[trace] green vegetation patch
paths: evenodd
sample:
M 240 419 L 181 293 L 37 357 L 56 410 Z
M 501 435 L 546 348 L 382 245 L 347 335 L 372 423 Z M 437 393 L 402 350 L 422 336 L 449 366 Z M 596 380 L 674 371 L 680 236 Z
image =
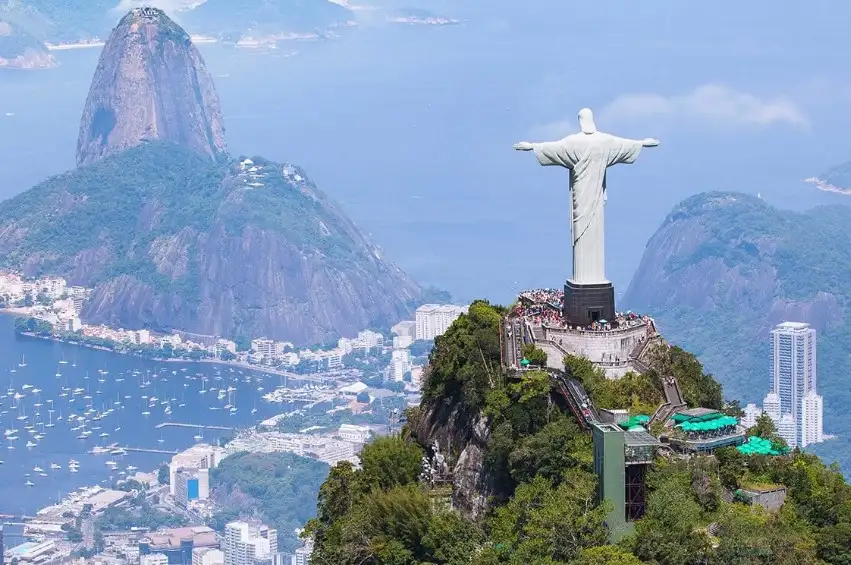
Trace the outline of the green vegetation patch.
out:
M 212 527 L 221 531 L 226 523 L 241 518 L 259 518 L 278 529 L 279 551 L 293 551 L 299 544 L 293 532 L 314 516 L 315 502 L 320 486 L 327 475 L 328 466 L 324 463 L 287 453 L 260 454 L 238 453 L 225 459 L 211 472 L 211 490 L 216 501 L 225 507 L 213 517 Z
M 657 459 L 648 475 L 647 514 L 637 522 L 634 534 L 611 546 L 605 521 L 609 508 L 597 500 L 591 438 L 553 400 L 549 376 L 544 371 L 529 371 L 517 376 L 503 373 L 499 367 L 498 324 L 504 310 L 479 300 L 435 342 L 424 387 L 424 404 L 409 411 L 407 435 L 385 438 L 364 449 L 362 470 L 345 463 L 334 466 L 319 492 L 317 515 L 307 529 L 317 540 L 313 560 L 338 565 L 726 565 L 847 565 L 851 556 L 851 489 L 836 468 L 825 466 L 817 457 L 797 451 L 782 456 L 745 455 L 733 448 L 721 449 L 715 457 Z M 422 479 L 418 463 L 431 439 L 417 436 L 424 420 L 446 414 L 461 414 L 459 435 L 467 435 L 481 414 L 489 426 L 482 467 L 492 509 L 476 522 L 434 500 L 447 497 L 446 485 Z M 720 408 L 722 390 L 689 353 L 675 348 L 657 359 L 654 371 L 609 382 L 584 359 L 568 358 L 566 370 L 584 383 L 595 402 L 646 409 L 662 401 L 659 374 L 674 374 L 680 381 L 688 404 Z M 777 514 L 729 500 L 736 489 L 745 484 L 778 484 L 787 487 L 786 505 Z M 776 430 L 763 418 L 755 430 L 763 437 L 776 438 Z M 476 479 L 455 477 L 454 486 L 469 489 Z M 454 445 L 447 461 L 452 468 L 463 446 Z

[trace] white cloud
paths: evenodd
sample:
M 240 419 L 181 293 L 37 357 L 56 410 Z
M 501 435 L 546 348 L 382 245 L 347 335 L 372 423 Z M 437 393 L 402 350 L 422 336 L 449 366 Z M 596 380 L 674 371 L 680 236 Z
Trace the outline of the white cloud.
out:
M 600 112 L 599 122 L 644 121 L 658 121 L 679 122 L 688 121 L 727 128 L 738 126 L 763 126 L 782 124 L 805 129 L 810 123 L 804 112 L 791 100 L 785 97 L 761 98 L 720 85 L 710 84 L 701 86 L 686 94 L 670 96 L 655 94 L 629 94 L 618 97 Z

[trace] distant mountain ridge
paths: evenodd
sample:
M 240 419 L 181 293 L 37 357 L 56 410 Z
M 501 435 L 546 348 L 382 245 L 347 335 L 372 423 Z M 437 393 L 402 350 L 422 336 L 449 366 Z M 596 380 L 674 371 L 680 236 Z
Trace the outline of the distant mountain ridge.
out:
M 805 179 L 805 182 L 813 184 L 821 191 L 843 194 L 851 194 L 851 162 L 846 162 L 833 167 L 826 171 L 815 177 Z
M 116 15 L 112 10 L 118 4 L 117 0 L 0 0 L 0 17 L 4 17 L 14 22 L 41 41 L 47 41 L 55 43 L 72 42 L 106 37 L 116 20 Z
M 185 2 L 171 1 L 166 4 L 172 15 L 191 33 L 238 39 L 244 36 L 295 33 L 315 33 L 343 25 L 354 20 L 353 12 L 340 4 L 326 0 L 208 0 L 197 2 Z M 108 37 L 111 29 L 123 14 L 116 11 L 118 6 L 129 7 L 157 6 L 158 1 L 149 2 L 109 0 L 0 0 L 0 17 L 13 22 L 41 41 L 56 43 L 70 43 Z
M 846 350 L 851 340 L 851 283 L 851 209 L 841 206 L 821 206 L 803 213 L 780 210 L 755 197 L 739 193 L 717 192 L 695 195 L 677 205 L 649 241 L 638 268 L 621 304 L 635 310 L 651 313 L 668 339 L 694 352 L 732 396 L 761 402 L 769 383 L 769 330 L 783 320 L 806 321 L 819 331 L 819 389 L 825 400 L 825 431 L 851 436 L 851 427 L 841 415 L 851 396 L 845 375 L 851 374 L 851 361 Z M 851 445 L 832 443 L 830 450 L 840 455 L 846 472 L 851 471 Z
M 254 158 L 234 158 L 224 151 L 224 126 L 211 129 L 219 136 L 210 140 L 209 116 L 220 116 L 212 84 L 198 85 L 204 64 L 183 30 L 158 10 L 135 11 L 124 18 L 106 43 L 80 127 L 80 169 L 50 178 L 0 205 L 0 266 L 33 274 L 60 274 L 72 283 L 95 287 L 82 313 L 84 321 L 128 328 L 174 329 L 241 339 L 262 336 L 305 344 L 323 343 L 374 325 L 387 325 L 408 317 L 423 292 L 404 272 L 383 257 L 381 250 L 295 165 Z M 104 136 L 102 107 L 110 111 L 109 130 Z M 111 132 L 126 132 L 116 139 Z
M 58 64 L 55 59 L 46 48 L 44 44 L 26 32 L 21 27 L 14 23 L 0 18 L 0 68 L 25 69 L 42 69 L 54 67 Z
M 268 0 L 207 0 L 193 9 L 179 14 L 181 23 L 194 33 L 210 35 L 223 39 L 237 40 L 250 37 L 259 38 L 270 36 L 292 34 L 321 33 L 328 29 L 343 26 L 355 21 L 354 13 L 349 9 L 337 3 L 326 0 L 278 0 L 273 2 Z

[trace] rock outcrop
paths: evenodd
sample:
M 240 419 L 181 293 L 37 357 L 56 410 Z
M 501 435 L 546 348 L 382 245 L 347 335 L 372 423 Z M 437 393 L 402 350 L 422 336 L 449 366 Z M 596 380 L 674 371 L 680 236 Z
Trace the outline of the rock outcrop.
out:
M 27 33 L 20 27 L 13 22 L 0 19 L 0 69 L 14 69 L 27 70 L 51 68 L 57 66 L 57 61 L 42 43 Z
M 82 313 L 84 321 L 134 329 L 177 330 L 236 339 L 265 336 L 302 345 L 322 343 L 373 325 L 388 325 L 410 316 L 422 292 L 346 215 L 339 206 L 316 187 L 298 166 L 258 158 L 235 158 L 225 153 L 224 129 L 214 87 L 186 33 L 158 10 L 134 10 L 117 26 L 102 55 L 85 110 L 78 149 L 79 169 L 50 179 L 0 205 L 0 267 L 19 269 L 30 276 L 54 274 L 66 277 L 70 284 L 95 288 Z
M 491 432 L 487 419 L 483 414 L 471 418 L 470 414 L 459 407 L 444 403 L 426 403 L 421 406 L 415 421 L 409 422 L 411 435 L 427 451 L 430 458 L 434 458 L 438 453 L 444 458 L 452 469 L 452 505 L 469 519 L 477 520 L 485 516 L 490 507 L 490 499 L 493 494 L 492 481 L 485 462 L 485 453 Z
M 160 10 L 151 8 L 137 8 L 128 13 L 112 32 L 102 51 L 82 116 L 76 152 L 78 166 L 87 165 L 136 145 L 144 141 L 161 140 L 169 141 L 216 158 L 226 151 L 225 130 L 219 100 L 211 77 L 200 54 L 187 33 Z

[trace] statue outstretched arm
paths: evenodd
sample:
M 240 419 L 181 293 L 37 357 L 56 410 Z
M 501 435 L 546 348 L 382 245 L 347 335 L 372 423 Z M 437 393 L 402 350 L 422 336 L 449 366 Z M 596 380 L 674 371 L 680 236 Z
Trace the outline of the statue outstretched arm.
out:
M 659 145 L 660 141 L 656 139 L 652 138 L 644 138 L 646 139 L 640 141 L 643 147 L 654 147 Z
M 556 141 L 531 143 L 525 141 L 514 144 L 513 149 L 520 151 L 534 151 L 540 164 L 544 166 L 556 165 L 571 168 L 575 165 L 574 158 L 570 150 L 571 144 L 567 142 L 568 138 L 565 139 Z

